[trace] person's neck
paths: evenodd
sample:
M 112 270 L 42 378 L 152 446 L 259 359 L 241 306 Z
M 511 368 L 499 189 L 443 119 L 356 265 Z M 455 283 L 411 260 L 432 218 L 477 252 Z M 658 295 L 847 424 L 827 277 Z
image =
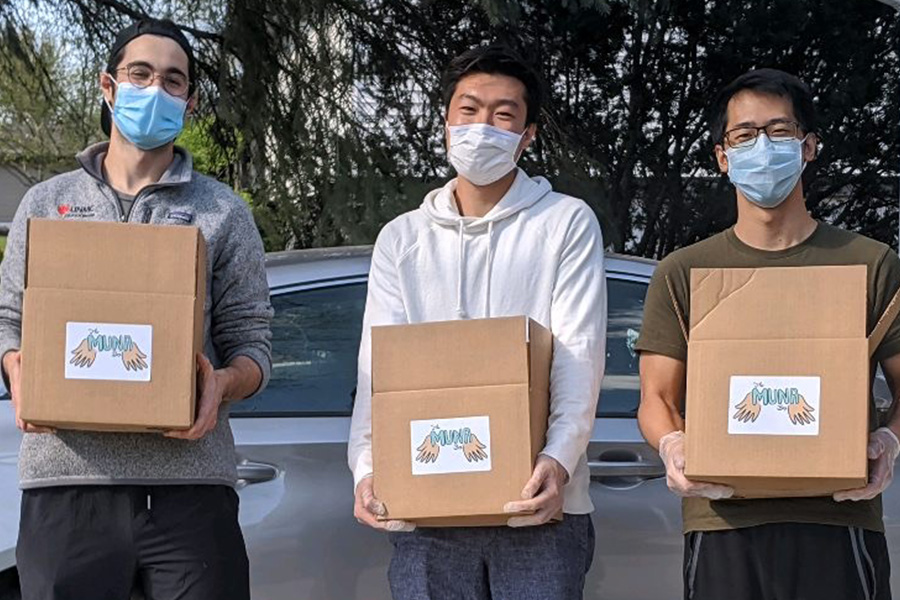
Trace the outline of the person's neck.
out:
M 789 197 L 778 207 L 771 209 L 762 208 L 750 202 L 738 192 L 738 218 L 734 230 L 735 235 L 744 243 L 753 248 L 768 251 L 786 250 L 802 243 L 816 230 L 818 223 L 806 210 L 802 186 L 798 184 Z
M 477 186 L 463 177 L 457 177 L 457 186 L 454 194 L 459 214 L 468 217 L 483 217 L 491 211 L 500 201 L 511 187 L 517 175 L 518 169 L 514 169 L 509 173 L 494 183 L 483 186 Z
M 157 183 L 171 164 L 174 158 L 174 144 L 167 144 L 159 148 L 147 151 L 142 150 L 121 137 L 119 133 L 113 130 L 108 150 L 103 162 L 102 168 L 108 184 L 117 191 L 130 195 L 137 195 L 144 187 Z

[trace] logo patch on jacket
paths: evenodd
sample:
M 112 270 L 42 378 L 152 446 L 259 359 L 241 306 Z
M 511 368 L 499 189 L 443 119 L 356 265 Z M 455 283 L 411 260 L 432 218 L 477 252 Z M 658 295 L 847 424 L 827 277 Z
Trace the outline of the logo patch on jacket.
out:
M 184 211 L 169 211 L 167 215 L 167 219 L 175 220 L 180 221 L 186 223 L 192 223 L 194 216 L 192 213 Z
M 92 206 L 75 206 L 67 204 L 62 204 L 57 207 L 57 211 L 60 217 L 65 219 L 70 218 L 95 218 L 95 208 Z

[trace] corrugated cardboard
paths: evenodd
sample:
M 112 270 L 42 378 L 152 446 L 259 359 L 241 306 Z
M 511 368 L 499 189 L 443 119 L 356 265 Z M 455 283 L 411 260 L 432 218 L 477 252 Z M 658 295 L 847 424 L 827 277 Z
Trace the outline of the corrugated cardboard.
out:
M 532 473 L 535 458 L 544 445 L 549 409 L 549 374 L 552 350 L 552 334 L 526 316 L 381 327 L 372 328 L 373 414 L 373 453 L 376 496 L 386 504 L 389 518 L 407 520 L 430 526 L 472 526 L 505 524 L 509 517 L 502 512 L 504 504 L 518 499 Z M 471 460 L 465 460 L 467 427 L 485 448 Z M 420 448 L 430 441 L 438 453 L 433 461 L 420 460 Z M 438 473 L 421 473 L 427 469 L 443 471 Z M 413 439 L 413 427 L 420 433 Z
M 23 301 L 21 415 L 26 422 L 62 428 L 98 430 L 142 431 L 190 428 L 194 418 L 196 386 L 196 354 L 202 351 L 206 271 L 206 244 L 198 228 L 31 219 L 28 224 L 26 281 Z M 93 362 L 78 361 L 79 348 L 93 348 Z M 145 357 L 127 369 L 124 360 L 134 357 L 136 349 Z
M 870 357 L 897 311 L 896 300 L 868 340 L 866 334 L 866 269 L 865 265 L 788 268 L 736 269 L 691 269 L 691 301 L 687 372 L 686 437 L 686 476 L 693 480 L 723 483 L 734 487 L 739 497 L 780 497 L 826 495 L 835 491 L 863 486 L 867 480 L 867 446 L 869 414 Z

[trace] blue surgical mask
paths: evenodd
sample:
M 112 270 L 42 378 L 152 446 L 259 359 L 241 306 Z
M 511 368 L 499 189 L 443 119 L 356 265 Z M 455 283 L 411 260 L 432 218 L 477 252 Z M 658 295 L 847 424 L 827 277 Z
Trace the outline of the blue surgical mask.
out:
M 134 145 L 143 150 L 151 150 L 167 144 L 174 140 L 183 129 L 187 101 L 170 95 L 157 85 L 140 88 L 128 82 L 117 83 L 115 104 L 110 108 L 113 120 L 119 132 Z
M 795 139 L 773 142 L 762 132 L 751 147 L 729 148 L 725 151 L 728 161 L 728 175 L 730 180 L 749 201 L 763 208 L 774 208 L 780 205 L 790 194 L 799 180 L 805 165 L 802 154 L 804 140 Z

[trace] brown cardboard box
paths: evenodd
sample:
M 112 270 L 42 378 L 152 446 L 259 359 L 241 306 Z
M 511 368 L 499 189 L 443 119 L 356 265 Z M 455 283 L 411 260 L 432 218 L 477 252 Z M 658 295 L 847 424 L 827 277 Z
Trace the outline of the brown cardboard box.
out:
M 896 298 L 868 340 L 866 336 L 866 269 L 865 265 L 788 268 L 736 269 L 692 269 L 691 274 L 691 318 L 688 348 L 686 423 L 686 476 L 693 480 L 723 483 L 734 487 L 739 497 L 780 497 L 826 495 L 835 491 L 863 486 L 867 480 L 867 458 L 870 358 L 896 314 L 899 303 Z
M 99 222 L 79 222 L 31 219 L 28 224 L 27 259 L 22 328 L 22 351 L 21 416 L 27 422 L 61 428 L 100 430 L 140 431 L 190 428 L 194 417 L 196 382 L 196 354 L 202 350 L 206 270 L 206 243 L 196 227 L 139 225 Z
M 552 334 L 526 316 L 381 327 L 372 328 L 373 414 L 373 451 L 375 495 L 386 504 L 389 518 L 413 521 L 425 526 L 502 525 L 510 518 L 501 511 L 506 503 L 517 500 L 531 475 L 536 457 L 544 445 L 549 409 L 549 376 L 552 348 Z

